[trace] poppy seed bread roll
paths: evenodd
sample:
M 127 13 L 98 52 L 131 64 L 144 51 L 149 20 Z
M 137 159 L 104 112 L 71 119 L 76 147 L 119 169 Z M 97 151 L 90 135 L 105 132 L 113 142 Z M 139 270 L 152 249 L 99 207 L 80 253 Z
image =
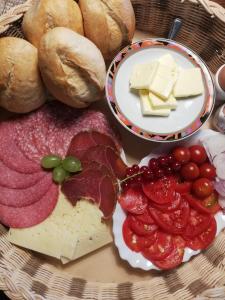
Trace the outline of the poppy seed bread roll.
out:
M 48 32 L 42 37 L 39 48 L 39 65 L 43 79 L 47 87 L 54 97 L 67 105 L 78 108 L 85 108 L 93 102 L 101 99 L 103 95 L 106 73 L 105 63 L 100 51 L 90 40 L 67 28 L 57 27 Z
M 39 0 L 41 1 L 36 1 L 26 13 L 23 19 L 22 28 L 25 36 L 27 40 L 37 47 L 38 47 L 42 36 L 47 32 L 52 29 L 56 27 L 66 27 L 77 32 L 83 36 L 83 24 L 82 17 L 80 9 L 78 5 L 75 1 L 71 0 Z
M 19 113 L 27 113 L 38 108 L 45 102 L 46 98 L 44 86 L 41 79 L 38 67 L 38 53 L 36 48 L 31 44 L 23 39 L 12 37 L 4 37 L 0 39 L 0 64 L 1 68 L 0 75 L 0 106 L 12 112 Z
M 135 28 L 135 17 L 132 5 L 130 0 L 80 0 L 79 3 L 83 17 L 84 27 L 85 36 L 91 40 L 99 48 L 102 53 L 104 58 L 108 61 L 113 59 L 113 58 L 122 48 L 131 43 L 134 34 Z

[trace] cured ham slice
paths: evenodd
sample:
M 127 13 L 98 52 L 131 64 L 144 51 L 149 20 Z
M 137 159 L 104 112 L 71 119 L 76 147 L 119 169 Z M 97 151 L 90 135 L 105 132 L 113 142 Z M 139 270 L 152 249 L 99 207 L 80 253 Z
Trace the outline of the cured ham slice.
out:
M 103 218 L 107 219 L 111 217 L 115 207 L 116 201 L 116 195 L 117 197 L 115 182 L 108 170 L 105 166 L 101 165 L 96 162 L 92 162 L 89 164 L 83 164 L 83 171 L 79 174 L 73 176 L 63 183 L 62 187 L 62 191 L 68 199 L 73 205 L 76 205 L 77 201 L 81 199 L 87 199 L 97 204 L 102 211 L 103 215 Z
M 52 180 L 52 175 L 50 174 L 46 174 L 40 181 L 34 185 L 28 188 L 24 189 L 12 189 L 0 186 L 0 204 L 16 207 L 21 207 L 25 206 L 30 205 L 40 200 L 47 192 L 52 185 L 53 185 Z
M 15 126 L 13 121 L 10 121 L 6 122 L 2 122 L 0 126 L 0 158 L 6 166 L 18 172 L 25 173 L 31 173 L 38 172 L 42 170 L 40 165 L 26 158 L 25 156 L 15 143 Z M 23 134 L 22 131 L 21 134 Z
M 114 142 L 111 137 L 105 134 L 95 131 L 82 131 L 73 137 L 68 150 L 67 155 L 72 155 L 80 159 L 81 159 L 85 152 L 90 148 L 98 145 L 102 145 L 109 146 L 116 151 L 118 150 Z
M 45 220 L 51 213 L 54 209 L 56 205 L 58 198 L 58 187 L 53 184 L 46 194 L 44 194 L 42 198 L 38 201 L 33 204 L 23 207 L 15 207 L 7 206 L 0 204 L 0 222 L 9 227 L 16 228 L 21 228 L 30 227 L 38 224 Z
M 103 145 L 99 145 L 90 148 L 85 152 L 81 160 L 84 161 L 95 161 L 106 166 L 116 178 L 123 179 L 126 175 L 126 169 L 127 167 L 117 152 L 112 148 L 108 146 Z
M 7 167 L 1 160 L 0 162 L 0 186 L 2 186 L 15 189 L 22 189 L 27 188 L 35 184 L 43 178 L 46 174 L 44 171 L 36 172 L 37 173 L 28 174 L 20 173 Z

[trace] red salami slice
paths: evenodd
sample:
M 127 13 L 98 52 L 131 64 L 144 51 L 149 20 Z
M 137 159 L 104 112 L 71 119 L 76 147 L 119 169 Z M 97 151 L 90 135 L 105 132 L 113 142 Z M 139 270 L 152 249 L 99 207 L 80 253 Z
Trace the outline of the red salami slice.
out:
M 18 172 L 25 173 L 32 173 L 41 171 L 41 166 L 38 164 L 26 158 L 22 152 L 20 150 L 14 141 L 16 132 L 15 131 L 14 121 L 9 121 L 1 123 L 0 128 L 0 158 L 6 166 Z
M 62 191 L 71 202 L 75 206 L 76 202 L 82 198 L 88 199 L 96 203 L 102 211 L 105 218 L 109 218 L 112 214 L 114 210 L 116 202 L 116 189 L 114 180 L 106 168 L 102 166 L 95 162 L 90 163 L 92 164 L 83 164 L 83 170 L 81 173 L 70 178 L 62 184 Z
M 58 198 L 58 187 L 55 185 L 51 185 L 51 187 L 46 194 L 44 194 L 42 198 L 38 201 L 33 204 L 23 207 L 15 207 L 7 206 L 0 204 L 0 222 L 4 224 L 9 227 L 16 228 L 21 228 L 30 227 L 38 224 L 45 220 L 51 213 L 54 209 L 56 205 Z
M 40 181 L 34 185 L 28 188 L 24 189 L 12 189 L 4 187 L 0 187 L 0 203 L 4 205 L 16 207 L 21 207 L 25 206 L 30 205 L 35 202 L 40 200 L 43 196 L 46 193 L 53 183 L 52 182 L 52 175 L 50 174 L 46 174 Z
M 0 161 L 0 186 L 2 186 L 15 189 L 22 189 L 27 188 L 35 184 L 45 176 L 47 174 L 43 171 L 42 171 L 31 174 L 20 173 L 7 167 L 4 163 Z
M 108 136 L 102 133 L 95 131 L 91 130 L 93 131 L 83 131 L 74 136 L 71 142 L 67 153 L 68 155 L 72 155 L 80 159 L 81 159 L 85 152 L 90 148 L 99 145 L 103 145 L 108 146 L 117 151 L 116 145 L 115 144 L 111 137 Z
M 116 178 L 123 179 L 126 175 L 126 169 L 127 167 L 117 152 L 112 148 L 108 146 L 102 145 L 98 145 L 87 149 L 82 158 L 82 160 L 87 161 L 95 161 L 106 166 Z

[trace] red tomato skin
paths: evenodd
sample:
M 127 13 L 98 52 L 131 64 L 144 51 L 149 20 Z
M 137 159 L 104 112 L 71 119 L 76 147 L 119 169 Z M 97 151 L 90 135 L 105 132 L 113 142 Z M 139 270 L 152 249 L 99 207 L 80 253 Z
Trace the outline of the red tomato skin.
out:
M 182 166 L 181 170 L 181 174 L 184 179 L 188 181 L 190 180 L 190 181 L 194 180 L 198 178 L 200 174 L 199 168 L 196 163 L 190 162 Z
M 218 194 L 215 190 L 212 194 L 201 201 L 203 206 L 204 205 L 207 208 L 210 213 L 214 215 L 215 214 L 221 210 L 221 208 L 218 202 L 219 195 Z
M 170 203 L 162 204 L 160 205 L 155 203 L 151 204 L 154 205 L 152 206 L 163 212 L 170 212 L 176 210 L 180 207 L 182 198 L 181 199 L 181 194 L 179 193 L 175 193 L 174 199 L 175 200 Z
M 189 148 L 190 152 L 190 157 L 191 161 L 199 165 L 200 165 L 206 161 L 207 159 L 207 154 L 203 146 L 199 145 L 194 145 Z
M 211 195 L 214 189 L 213 186 L 212 182 L 209 179 L 205 178 L 200 178 L 193 182 L 192 188 L 193 192 L 197 197 L 202 199 L 207 197 Z
M 128 216 L 129 221 L 129 225 L 132 231 L 136 234 L 140 236 L 148 236 L 154 234 L 154 233 L 158 228 L 159 227 L 155 224 L 150 224 L 152 225 L 146 224 L 142 223 L 144 222 L 139 221 L 134 217 L 136 216 Z
M 190 161 L 191 154 L 190 153 L 189 149 L 185 147 L 178 147 L 174 149 L 172 154 L 176 161 L 182 164 L 184 164 Z
M 192 183 L 190 182 L 186 182 L 188 181 L 181 183 L 179 183 L 177 184 L 175 189 L 177 193 L 178 193 L 182 195 L 189 193 L 190 193 L 192 187 Z
M 160 231 L 157 231 L 156 234 L 156 239 L 155 243 L 151 245 L 151 246 L 142 250 L 142 253 L 144 257 L 151 261 L 154 259 L 163 259 L 169 255 L 172 251 L 174 248 L 174 246 L 172 240 L 172 236 L 168 234 L 164 233 Z
M 187 194 L 185 195 L 184 196 L 184 197 L 188 202 L 190 206 L 191 207 L 201 213 L 203 213 L 210 214 L 211 212 L 202 204 L 201 200 L 196 198 L 192 195 L 191 194 Z
M 216 171 L 215 167 L 211 164 L 209 163 L 205 163 L 200 166 L 200 176 L 204 178 L 206 178 L 210 180 L 214 180 L 216 176 Z
M 135 215 L 137 220 L 138 220 L 146 224 L 153 225 L 151 224 L 155 224 L 155 222 L 151 216 L 147 208 L 144 213 L 139 215 Z
M 148 199 L 143 192 L 141 187 L 130 187 L 126 189 L 122 191 L 123 192 L 119 195 L 118 200 L 121 206 L 124 210 L 134 214 L 143 214 L 145 211 L 147 207 L 148 201 Z

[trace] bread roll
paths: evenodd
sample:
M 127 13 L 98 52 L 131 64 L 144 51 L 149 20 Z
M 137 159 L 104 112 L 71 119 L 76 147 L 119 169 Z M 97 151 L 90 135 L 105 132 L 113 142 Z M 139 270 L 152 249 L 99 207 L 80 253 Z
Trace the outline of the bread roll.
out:
M 41 40 L 39 50 L 39 66 L 46 86 L 55 98 L 71 106 L 79 108 L 87 107 L 92 102 L 101 99 L 103 93 L 106 73 L 104 60 L 100 51 L 91 41 L 69 29 L 61 27 L 57 27 L 45 34 Z
M 83 16 L 85 36 L 95 43 L 101 51 L 103 55 L 106 60 L 112 60 L 115 55 L 124 47 L 131 42 L 134 34 L 135 26 L 135 18 L 133 9 L 130 0 L 80 0 L 79 3 Z
M 78 5 L 75 1 L 71 0 L 41 0 L 35 2 L 32 7 L 28 10 L 23 19 L 22 28 L 25 36 L 27 40 L 37 47 L 38 47 L 41 37 L 48 31 L 56 27 L 66 27 L 79 33 L 83 35 L 83 24 L 82 17 L 80 9 Z
M 38 67 L 38 56 L 37 49 L 31 44 L 23 39 L 11 37 L 5 37 L 0 39 L 0 64 L 1 68 L 0 75 L 0 105 L 11 112 L 22 113 L 26 113 L 36 109 L 42 105 L 46 101 L 44 87 L 41 80 Z

